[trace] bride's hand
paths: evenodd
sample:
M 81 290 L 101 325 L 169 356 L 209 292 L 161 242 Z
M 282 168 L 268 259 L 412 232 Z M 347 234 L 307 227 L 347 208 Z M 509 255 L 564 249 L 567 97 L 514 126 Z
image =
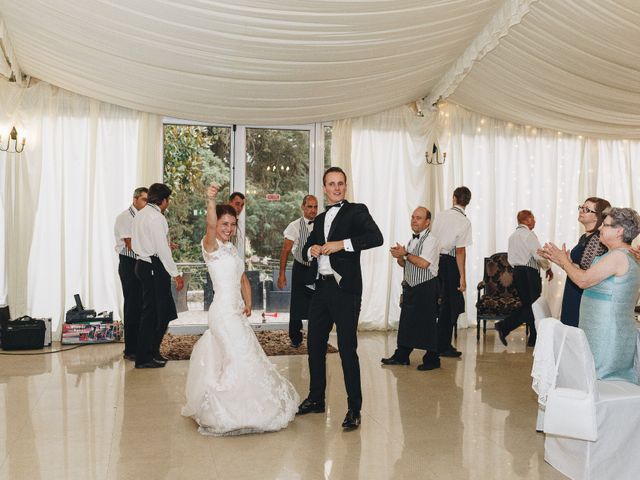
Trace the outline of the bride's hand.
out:
M 218 192 L 219 188 L 216 184 L 212 183 L 211 183 L 207 191 L 207 198 L 210 200 L 215 200 Z
M 252 310 L 251 305 L 245 305 L 244 309 L 243 310 L 243 314 L 248 317 L 251 315 Z

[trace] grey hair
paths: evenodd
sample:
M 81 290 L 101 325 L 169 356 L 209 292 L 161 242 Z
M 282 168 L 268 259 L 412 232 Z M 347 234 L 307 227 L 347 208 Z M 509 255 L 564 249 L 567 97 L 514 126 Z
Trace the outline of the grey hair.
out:
M 133 193 L 133 198 L 138 198 L 144 193 L 148 193 L 148 188 L 144 187 L 139 187 L 135 189 Z
M 628 208 L 614 208 L 607 209 L 606 214 L 610 219 L 613 227 L 621 227 L 623 230 L 623 235 L 622 239 L 624 243 L 630 244 L 640 233 L 640 216 L 634 209 Z

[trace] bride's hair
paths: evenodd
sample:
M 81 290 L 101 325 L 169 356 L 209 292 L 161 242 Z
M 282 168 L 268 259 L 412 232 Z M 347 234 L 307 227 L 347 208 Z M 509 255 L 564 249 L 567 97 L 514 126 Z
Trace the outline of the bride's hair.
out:
M 223 215 L 230 215 L 237 219 L 237 214 L 235 209 L 231 206 L 227 204 L 224 204 L 220 205 L 216 205 L 216 215 L 219 220 Z

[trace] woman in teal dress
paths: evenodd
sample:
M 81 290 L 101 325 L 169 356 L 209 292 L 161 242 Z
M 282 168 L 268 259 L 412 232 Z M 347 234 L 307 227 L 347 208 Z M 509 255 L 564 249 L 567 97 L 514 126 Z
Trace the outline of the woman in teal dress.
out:
M 637 329 L 634 312 L 640 288 L 640 265 L 630 250 L 632 241 L 640 232 L 640 217 L 635 210 L 627 208 L 612 208 L 608 212 L 600 228 L 600 242 L 607 247 L 609 251 L 596 259 L 590 268 L 582 270 L 572 262 L 569 253 L 564 246 L 560 249 L 551 243 L 547 243 L 540 252 L 542 256 L 557 264 L 566 271 L 568 277 L 579 287 L 584 289 L 579 316 L 579 328 L 584 330 L 595 361 L 597 379 L 606 380 L 622 380 L 639 384 L 639 379 L 634 366 L 637 344 Z

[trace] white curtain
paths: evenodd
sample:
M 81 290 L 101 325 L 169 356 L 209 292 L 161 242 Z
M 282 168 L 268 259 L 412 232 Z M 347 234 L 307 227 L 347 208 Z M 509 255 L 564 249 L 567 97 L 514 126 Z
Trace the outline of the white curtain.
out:
M 3 80 L 0 85 L 0 121 L 4 138 L 13 124 L 27 140 L 25 150 L 21 154 L 1 152 L 0 157 L 0 178 L 4 184 L 0 214 L 4 229 L 1 265 L 4 275 L 0 276 L 0 303 L 9 303 L 13 317 L 26 314 L 36 317 L 53 317 L 53 330 L 57 330 L 65 311 L 73 305 L 73 294 L 80 293 L 85 304 L 99 310 L 115 310 L 118 317 L 123 302 L 117 274 L 117 256 L 114 250 L 113 227 L 115 217 L 130 204 L 133 188 L 162 180 L 161 134 L 162 118 L 99 102 L 41 83 L 25 90 Z
M 475 323 L 476 286 L 482 278 L 484 257 L 507 249 L 507 239 L 516 226 L 516 215 L 519 210 L 532 209 L 537 221 L 535 232 L 541 242 L 551 241 L 573 247 L 582 231 L 577 220 L 577 206 L 590 196 L 598 196 L 607 199 L 613 206 L 640 208 L 640 193 L 637 184 L 640 174 L 640 141 L 595 139 L 501 121 L 470 112 L 450 102 L 440 108 L 439 117 L 443 130 L 440 142 L 443 151 L 448 152 L 445 166 L 429 168 L 439 170 L 443 181 L 430 184 L 445 205 L 449 207 L 453 189 L 464 184 L 472 190 L 472 200 L 467 212 L 474 228 L 473 243 L 467 254 L 467 322 L 461 318 L 460 324 Z M 559 315 L 565 278 L 563 270 L 554 267 L 554 280 L 550 283 L 544 282 L 543 294 L 547 299 L 554 315 Z
M 390 256 L 389 249 L 396 241 L 404 245 L 411 234 L 410 217 L 412 210 L 419 205 L 424 205 L 427 195 L 428 172 L 424 160 L 427 139 L 435 125 L 435 115 L 419 118 L 407 105 L 381 114 L 334 123 L 332 153 L 351 149 L 350 176 L 348 183 L 352 200 L 366 204 L 384 236 L 383 246 L 363 252 L 361 260 L 364 286 L 359 328 L 371 330 L 382 330 L 397 326 L 399 315 L 398 301 L 401 288 L 402 270 Z M 349 162 L 340 156 L 343 169 Z
M 516 213 L 523 209 L 533 210 L 537 220 L 535 232 L 542 243 L 552 241 L 572 247 L 582 232 L 577 221 L 577 206 L 590 196 L 607 198 L 615 206 L 640 207 L 640 190 L 636 187 L 640 174 L 640 142 L 628 140 L 604 140 L 564 134 L 560 132 L 513 124 L 472 113 L 454 104 L 442 104 L 435 117 L 419 118 L 408 108 L 401 108 L 377 115 L 351 119 L 348 128 L 340 122 L 335 122 L 332 151 L 342 151 L 351 144 L 351 165 L 352 177 L 349 181 L 353 199 L 368 205 L 385 238 L 384 246 L 363 253 L 364 292 L 360 329 L 383 329 L 396 327 L 399 316 L 398 300 L 400 292 L 401 270 L 391 260 L 388 249 L 395 241 L 405 244 L 410 233 L 409 220 L 411 212 L 417 205 L 425 205 L 435 214 L 451 206 L 452 191 L 464 184 L 472 190 L 472 200 L 467 211 L 473 226 L 473 244 L 467 251 L 467 274 L 466 313 L 459 318 L 459 327 L 475 325 L 476 286 L 482 278 L 484 257 L 507 249 L 507 239 L 516 227 Z M 554 268 L 555 278 L 544 286 L 543 292 L 555 316 L 559 314 L 565 277 L 561 270 Z M 434 135 L 438 137 L 441 150 L 447 154 L 445 166 L 426 165 L 424 153 Z M 349 163 L 342 154 L 341 167 Z

